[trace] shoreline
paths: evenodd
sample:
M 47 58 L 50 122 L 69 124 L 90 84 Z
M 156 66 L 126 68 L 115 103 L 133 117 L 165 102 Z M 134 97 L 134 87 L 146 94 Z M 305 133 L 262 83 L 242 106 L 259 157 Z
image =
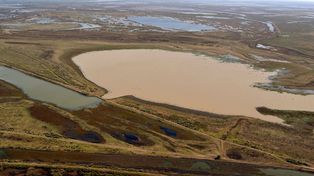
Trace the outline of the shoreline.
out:
M 94 84 L 101 89 L 105 90 L 105 93 L 101 95 L 87 93 L 70 85 L 61 83 L 57 81 L 38 75 L 34 73 L 17 68 L 6 64 L 1 63 L 3 66 L 14 69 L 21 72 L 39 79 L 50 82 L 50 83 L 58 85 L 70 90 L 74 91 L 82 95 L 99 98 L 103 101 L 111 100 L 103 98 L 104 95 L 108 93 L 107 89 L 98 85 L 92 81 L 86 78 L 79 66 L 75 64 L 73 60 L 77 55 L 98 51 L 118 50 L 133 49 L 153 49 L 171 51 L 189 53 L 196 54 L 194 55 L 202 54 L 206 56 L 213 57 L 206 54 L 198 52 L 182 51 L 179 49 L 174 49 L 167 46 L 158 46 L 154 45 L 152 46 L 146 47 L 136 44 L 130 46 L 126 46 L 126 44 L 117 44 L 113 45 L 109 45 L 109 49 L 107 45 L 89 48 L 84 50 L 79 49 L 75 49 L 69 52 L 64 52 L 60 57 L 60 61 L 64 61 L 81 74 L 84 78 L 86 80 Z M 193 112 L 197 114 L 201 113 L 210 114 L 214 114 L 223 117 L 240 116 L 244 115 L 228 115 L 218 114 L 207 111 L 198 110 L 196 109 L 173 105 L 171 104 L 152 101 L 138 98 L 132 95 L 130 95 L 139 100 L 157 104 L 163 104 L 170 107 L 175 107 L 175 109 L 181 109 L 181 110 Z M 267 89 L 257 86 L 259 88 L 268 91 Z M 276 77 L 281 75 L 277 74 L 276 73 Z M 276 92 L 281 93 L 278 89 Z M 238 64 L 246 64 L 241 62 Z M 254 71 L 257 68 L 253 67 Z M 305 95 L 303 94 L 295 94 L 298 95 Z M 217 60 L 223 60 L 218 58 Z M 290 93 L 289 91 L 285 93 Z M 115 98 L 120 98 L 119 96 Z M 120 96 L 123 98 L 124 96 Z M 269 90 L 272 91 L 274 90 Z M 247 117 L 249 116 L 244 116 Z M 252 118 L 254 117 L 249 117 Z
M 166 101 L 164 98 L 161 102 L 160 100 L 162 99 L 157 100 L 151 97 L 149 98 L 143 98 L 143 96 L 141 96 L 135 92 L 125 92 L 124 88 L 121 93 L 116 94 L 112 94 L 116 96 L 103 96 L 102 98 L 105 100 L 117 98 L 124 97 L 129 95 L 148 102 L 152 102 L 162 104 L 169 106 L 176 107 L 177 110 L 179 107 L 186 110 L 189 109 L 189 111 L 193 110 L 195 112 L 206 112 L 210 114 L 218 114 L 222 116 L 243 116 L 262 119 L 262 120 L 271 121 L 271 122 L 283 124 L 283 120 L 277 117 L 264 116 L 264 118 L 259 116 L 263 116 L 263 115 L 257 112 L 255 108 L 262 106 L 267 106 L 267 104 L 263 101 L 262 101 L 254 107 L 253 106 L 254 110 L 249 109 L 247 113 L 245 114 L 241 113 L 236 110 L 231 110 L 231 112 L 223 114 L 225 113 L 220 109 L 224 106 L 222 106 L 215 108 L 219 111 L 214 112 L 209 109 L 214 109 L 212 108 L 207 108 L 203 106 L 199 106 L 200 108 L 195 107 L 189 105 L 187 106 L 182 105 L 182 103 L 178 102 L 172 102 Z M 93 68 L 92 59 L 93 58 L 89 59 L 89 57 L 98 57 L 98 61 L 102 64 L 106 64 L 106 62 L 101 58 L 105 56 L 100 54 L 102 51 L 95 51 L 95 55 L 87 55 L 93 53 L 93 52 L 84 53 L 82 57 L 73 57 L 71 61 L 75 64 L 78 69 L 82 69 L 84 65 L 84 63 L 90 67 L 91 68 Z M 266 71 L 263 69 L 258 69 L 248 64 L 237 63 L 242 68 L 251 67 L 249 68 L 253 71 L 261 71 L 261 73 L 267 75 L 267 81 L 266 81 L 268 84 L 268 81 L 272 81 L 274 77 L 279 76 L 280 76 L 284 73 L 278 73 L 279 71 L 277 70 L 272 72 Z M 81 70 L 82 74 L 84 75 L 85 79 L 88 79 L 93 82 L 97 85 L 106 88 L 106 84 L 102 84 L 102 83 L 98 81 L 98 82 L 94 80 L 94 81 L 86 77 L 86 75 L 85 71 Z M 265 94 L 274 97 L 278 97 L 282 99 L 286 99 L 293 95 L 292 95 L 288 93 L 287 96 L 290 96 L 288 97 L 282 97 L 277 91 L 273 91 L 277 93 L 275 93 Z M 290 109 L 294 109 L 293 108 L 294 107 L 284 106 L 283 107 L 279 106 L 270 106 L 270 108 L 286 110 Z M 173 50 L 155 49 L 142 49 L 146 52 L 148 52 L 151 50 L 168 52 Z M 211 59 L 220 62 L 220 59 L 218 58 L 207 57 L 207 55 L 201 55 L 211 60 Z M 103 50 L 104 53 L 106 53 L 110 56 L 112 56 L 108 53 L 115 51 L 116 50 L 111 49 L 109 50 Z M 300 107 L 296 108 L 304 111 L 308 111 L 305 109 L 309 109 L 307 104 L 306 108 Z M 184 53 L 188 53 L 197 56 L 200 54 L 197 54 L 189 52 L 183 52 Z M 129 48 L 124 50 L 123 55 L 123 56 L 127 53 Z M 115 86 L 126 87 L 128 86 L 126 85 L 119 85 L 119 84 Z M 302 98 L 298 97 L 295 98 L 299 98 L 296 100 L 302 101 Z M 80 65 L 79 58 L 83 59 L 81 64 Z M 101 65 L 96 69 L 100 69 L 98 72 L 102 69 Z M 106 71 L 106 75 L 110 77 L 109 75 L 114 73 L 107 73 Z M 266 91 L 265 89 L 257 88 L 261 91 Z M 254 82 L 254 84 L 249 87 L 256 87 Z M 131 51 L 133 50 L 134 52 L 138 49 L 132 49 Z M 95 75 L 98 79 L 97 74 L 96 72 L 96 76 L 94 72 L 94 77 Z M 292 101 L 290 106 L 295 102 Z M 107 79 L 112 81 L 111 79 L 107 77 Z M 258 79 L 258 81 L 263 81 L 260 79 Z M 181 53 L 181 52 L 177 52 L 177 53 Z M 149 91 L 145 93 L 149 93 Z M 118 53 L 118 50 L 117 52 L 114 53 Z M 107 84 L 109 84 L 108 81 Z M 276 96 L 273 95 L 276 94 Z M 146 57 L 142 58 L 143 59 Z M 138 86 L 140 85 L 135 85 Z M 211 102 L 214 103 L 216 102 Z

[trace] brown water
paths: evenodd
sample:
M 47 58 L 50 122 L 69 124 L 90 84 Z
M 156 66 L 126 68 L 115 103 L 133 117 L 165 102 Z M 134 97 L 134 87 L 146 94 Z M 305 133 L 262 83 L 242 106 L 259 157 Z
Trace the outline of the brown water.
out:
M 206 56 L 197 56 L 193 54 L 158 50 L 140 49 L 142 50 L 123 50 L 101 51 L 86 53 L 73 58 L 74 62 L 80 67 L 86 78 L 109 90 L 109 93 L 102 98 L 108 99 L 128 95 L 133 95 L 139 98 L 147 100 L 175 105 L 184 107 L 221 114 L 234 115 L 244 115 L 258 118 L 274 122 L 282 122 L 279 118 L 263 115 L 257 112 L 255 108 L 261 106 L 265 106 L 271 108 L 287 110 L 299 110 L 314 111 L 314 96 L 304 96 L 263 90 L 252 86 L 258 82 L 269 82 L 268 77 L 274 73 L 259 71 L 253 69 L 246 65 L 235 63 L 223 63 Z

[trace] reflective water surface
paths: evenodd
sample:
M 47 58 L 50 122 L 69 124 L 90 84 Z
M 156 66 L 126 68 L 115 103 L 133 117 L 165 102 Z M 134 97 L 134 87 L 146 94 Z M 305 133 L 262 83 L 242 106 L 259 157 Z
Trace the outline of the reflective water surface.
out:
M 195 24 L 197 23 L 183 21 L 176 19 L 168 17 L 163 17 L 143 16 L 131 16 L 133 17 L 128 17 L 129 20 L 134 21 L 141 24 L 159 27 L 163 29 L 170 30 L 176 30 L 193 31 L 212 30 L 216 29 L 212 26 L 200 24 Z
M 98 98 L 86 96 L 71 90 L 44 80 L 39 79 L 10 68 L 0 66 L 0 79 L 10 83 L 21 89 L 26 95 L 33 99 L 40 101 L 49 103 L 54 104 L 62 108 L 73 110 L 78 110 L 84 108 L 89 108 L 96 107 L 102 100 Z

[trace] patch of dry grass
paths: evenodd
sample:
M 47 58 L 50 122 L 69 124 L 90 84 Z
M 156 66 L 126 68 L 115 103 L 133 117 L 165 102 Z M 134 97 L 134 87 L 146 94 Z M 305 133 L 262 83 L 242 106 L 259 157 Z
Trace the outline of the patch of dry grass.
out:
M 57 129 L 44 122 L 32 118 L 28 111 L 28 109 L 32 104 L 32 102 L 24 100 L 16 102 L 12 102 L 0 103 L 0 132 L 5 131 L 13 131 L 13 132 L 29 134 L 38 135 L 42 136 L 51 134 L 52 135 L 59 136 L 58 131 Z

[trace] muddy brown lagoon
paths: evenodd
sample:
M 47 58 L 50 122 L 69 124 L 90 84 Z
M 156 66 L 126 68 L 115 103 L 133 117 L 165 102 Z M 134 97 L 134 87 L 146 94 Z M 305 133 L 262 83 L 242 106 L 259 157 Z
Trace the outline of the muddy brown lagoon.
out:
M 145 49 L 134 49 L 130 50 L 120 50 L 98 51 L 86 53 L 80 55 L 73 58 L 73 61 L 79 66 L 86 78 L 107 89 L 110 92 L 102 97 L 105 99 L 109 99 L 127 95 L 133 95 L 139 98 L 146 100 L 174 105 L 192 109 L 228 115 L 243 115 L 262 119 L 273 122 L 282 122 L 282 120 L 276 117 L 263 115 L 256 111 L 256 107 L 264 106 L 270 108 L 285 110 L 297 110 L 314 111 L 314 95 L 307 95 L 307 96 L 284 93 L 280 93 L 273 91 L 268 91 L 255 87 L 253 84 L 269 82 L 268 77 L 274 75 L 274 73 L 254 69 L 247 65 L 236 63 L 226 63 L 207 56 L 201 56 L 190 53 Z

